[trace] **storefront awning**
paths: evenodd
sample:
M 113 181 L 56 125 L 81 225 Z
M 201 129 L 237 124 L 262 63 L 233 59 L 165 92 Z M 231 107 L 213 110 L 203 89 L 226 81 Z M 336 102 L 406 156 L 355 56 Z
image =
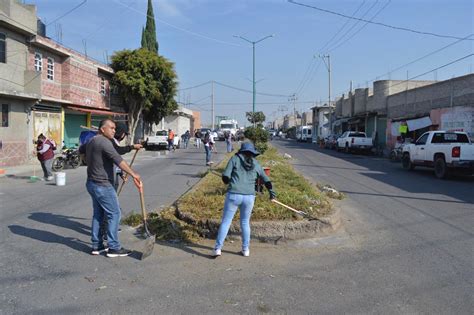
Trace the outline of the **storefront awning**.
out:
M 347 122 L 350 119 L 346 118 L 341 118 L 343 119 L 339 119 L 333 122 L 333 126 L 336 127 L 342 124 Z
M 102 110 L 89 108 L 85 108 L 72 106 L 67 106 L 68 109 L 81 112 L 94 114 L 99 115 L 119 116 L 126 116 L 129 114 L 127 113 L 119 112 L 115 112 L 106 110 Z
M 421 129 L 432 125 L 432 122 L 429 116 L 425 116 L 427 117 L 418 118 L 418 119 L 407 120 L 406 122 L 410 131 Z

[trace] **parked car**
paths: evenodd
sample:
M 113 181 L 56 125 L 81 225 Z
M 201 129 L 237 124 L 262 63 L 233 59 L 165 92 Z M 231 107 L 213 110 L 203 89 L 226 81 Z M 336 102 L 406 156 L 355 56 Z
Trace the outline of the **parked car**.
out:
M 463 174 L 468 175 L 474 174 L 474 146 L 471 142 L 467 133 L 461 132 L 433 131 L 428 131 L 421 136 L 412 144 L 408 144 L 403 147 L 402 166 L 408 170 L 412 170 L 417 166 L 432 167 L 436 177 L 442 179 L 449 175 L 450 172 L 458 171 Z
M 168 140 L 167 142 L 168 136 L 168 131 L 166 130 L 158 130 L 154 136 L 150 136 L 146 138 L 145 144 L 144 146 L 146 150 L 154 149 L 159 148 L 166 148 L 168 145 Z M 175 135 L 175 139 L 177 138 Z
M 363 132 L 345 131 L 337 140 L 337 150 L 344 150 L 345 152 L 356 151 L 363 151 L 368 152 L 372 149 L 373 145 L 372 138 L 367 137 L 365 133 Z

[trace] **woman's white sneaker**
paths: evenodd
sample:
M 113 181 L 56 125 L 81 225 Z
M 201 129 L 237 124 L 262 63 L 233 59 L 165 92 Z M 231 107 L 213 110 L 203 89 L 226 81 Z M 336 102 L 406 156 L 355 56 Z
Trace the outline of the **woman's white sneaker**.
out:
M 221 256 L 221 249 L 214 249 L 212 252 L 212 256 L 215 257 Z
M 244 257 L 249 257 L 250 253 L 250 251 L 248 250 L 242 250 L 241 252 Z

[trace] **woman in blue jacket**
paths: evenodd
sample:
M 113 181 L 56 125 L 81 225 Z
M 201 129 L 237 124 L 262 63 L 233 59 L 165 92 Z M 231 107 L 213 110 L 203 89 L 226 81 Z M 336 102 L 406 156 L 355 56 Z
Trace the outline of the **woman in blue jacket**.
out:
M 270 193 L 270 199 L 274 199 L 276 195 L 272 189 L 272 184 L 255 157 L 259 155 L 259 152 L 255 150 L 254 144 L 245 142 L 247 143 L 242 143 L 241 148 L 229 161 L 222 175 L 223 182 L 228 185 L 222 218 L 213 252 L 214 257 L 220 256 L 223 245 L 234 216 L 238 208 L 240 208 L 240 224 L 242 236 L 242 256 L 249 257 L 250 227 L 249 223 L 255 200 L 255 182 L 258 176 L 262 179 Z

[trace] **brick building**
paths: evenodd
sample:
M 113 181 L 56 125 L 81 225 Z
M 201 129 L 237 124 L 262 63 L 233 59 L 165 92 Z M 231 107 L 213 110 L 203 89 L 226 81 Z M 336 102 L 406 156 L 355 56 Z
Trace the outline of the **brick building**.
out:
M 41 132 L 53 139 L 59 144 L 63 142 L 67 146 L 76 146 L 79 142 L 79 135 L 82 130 L 81 126 L 90 127 L 105 117 L 126 118 L 125 114 L 114 112 L 109 83 L 114 71 L 109 67 L 69 48 L 63 46 L 46 37 L 44 24 L 36 18 L 36 6 L 22 4 L 14 0 L 2 0 L 0 5 L 0 101 L 2 108 L 2 125 L 0 129 L 0 167 L 23 164 L 33 157 L 31 153 L 34 148 L 33 141 Z

